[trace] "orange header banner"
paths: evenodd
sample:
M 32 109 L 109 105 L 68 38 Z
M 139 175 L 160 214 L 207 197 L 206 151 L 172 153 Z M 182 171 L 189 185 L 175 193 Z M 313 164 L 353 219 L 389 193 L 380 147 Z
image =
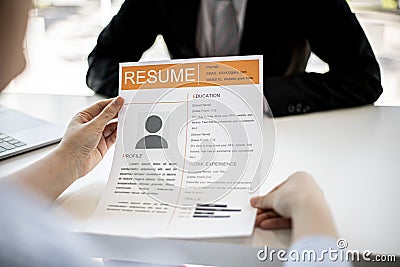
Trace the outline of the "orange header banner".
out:
M 153 89 L 162 88 L 196 87 L 209 86 L 224 86 L 250 84 L 259 84 L 259 60 L 235 60 L 231 61 L 206 62 L 146 65 L 129 66 L 122 66 L 120 73 L 120 84 L 122 90 Z

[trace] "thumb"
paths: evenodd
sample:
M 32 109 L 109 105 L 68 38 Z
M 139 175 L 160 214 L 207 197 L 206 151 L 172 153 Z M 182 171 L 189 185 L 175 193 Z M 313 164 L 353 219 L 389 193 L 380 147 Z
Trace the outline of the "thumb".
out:
M 260 196 L 252 198 L 250 202 L 253 207 L 264 209 L 273 209 L 273 200 L 275 197 L 276 193 L 281 186 L 285 184 L 285 181 L 281 183 L 273 189 L 267 194 L 263 196 Z
M 251 199 L 251 205 L 256 208 L 263 209 L 273 209 L 273 198 L 274 192 L 271 192 L 267 194 L 267 195 L 255 197 Z
M 109 121 L 115 118 L 122 106 L 124 102 L 123 98 L 119 96 L 118 96 L 102 110 L 100 114 L 93 120 L 94 123 L 100 127 L 103 128 L 107 125 Z

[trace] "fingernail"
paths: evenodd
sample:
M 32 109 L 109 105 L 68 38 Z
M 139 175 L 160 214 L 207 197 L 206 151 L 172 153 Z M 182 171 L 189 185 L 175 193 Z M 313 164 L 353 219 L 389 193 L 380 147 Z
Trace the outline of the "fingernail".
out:
M 259 198 L 260 197 L 255 197 L 251 198 L 250 202 L 252 206 L 256 206 L 258 202 Z
M 120 105 L 122 104 L 123 100 L 123 98 L 119 96 L 115 98 L 114 103 L 119 106 Z

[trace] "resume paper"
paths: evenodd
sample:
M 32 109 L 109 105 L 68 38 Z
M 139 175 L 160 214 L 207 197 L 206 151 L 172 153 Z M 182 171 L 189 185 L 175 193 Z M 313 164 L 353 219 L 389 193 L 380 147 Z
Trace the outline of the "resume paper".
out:
M 86 232 L 139 237 L 186 238 L 203 238 L 247 236 L 252 234 L 257 210 L 250 206 L 249 201 L 251 197 L 257 195 L 260 182 L 260 164 L 262 148 L 263 85 L 262 56 L 245 56 L 243 57 L 224 57 L 165 61 L 161 62 L 121 63 L 119 69 L 119 94 L 124 98 L 125 103 L 119 114 L 117 136 L 114 158 L 108 182 L 100 200 L 86 227 Z

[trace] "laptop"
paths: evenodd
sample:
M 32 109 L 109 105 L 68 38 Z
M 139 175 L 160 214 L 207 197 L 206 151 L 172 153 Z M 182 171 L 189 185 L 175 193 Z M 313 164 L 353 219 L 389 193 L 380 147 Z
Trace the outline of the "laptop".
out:
M 0 160 L 39 148 L 59 142 L 61 140 L 65 130 L 61 127 L 45 121 L 37 119 L 24 113 L 12 109 L 4 106 L 0 105 Z

